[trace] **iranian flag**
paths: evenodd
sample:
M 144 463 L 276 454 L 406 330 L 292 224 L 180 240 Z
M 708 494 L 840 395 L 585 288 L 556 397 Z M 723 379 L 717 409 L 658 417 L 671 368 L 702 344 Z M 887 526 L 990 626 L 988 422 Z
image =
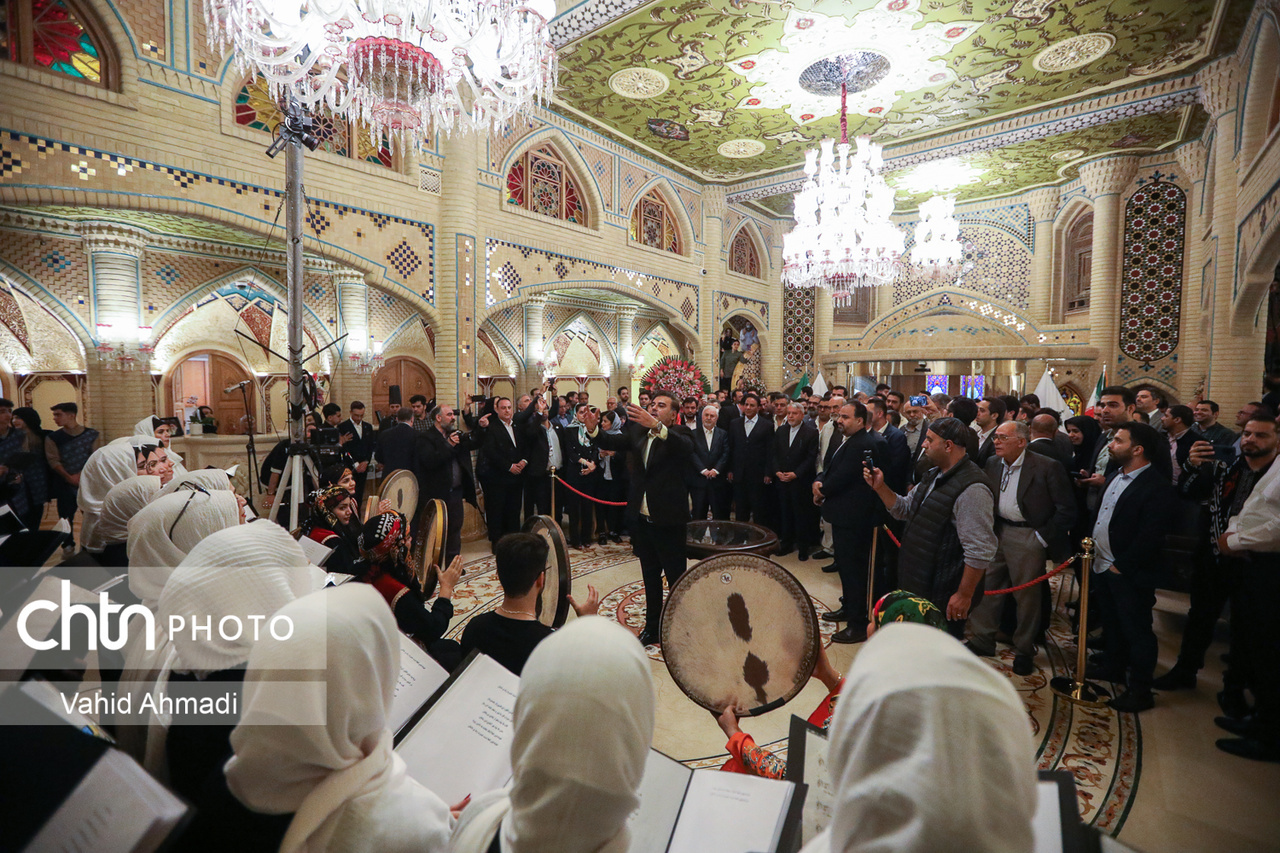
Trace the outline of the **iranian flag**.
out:
M 1106 367 L 1105 363 L 1098 379 L 1096 386 L 1086 404 L 1084 410 L 1085 415 L 1092 416 L 1102 394 L 1102 390 L 1106 387 Z

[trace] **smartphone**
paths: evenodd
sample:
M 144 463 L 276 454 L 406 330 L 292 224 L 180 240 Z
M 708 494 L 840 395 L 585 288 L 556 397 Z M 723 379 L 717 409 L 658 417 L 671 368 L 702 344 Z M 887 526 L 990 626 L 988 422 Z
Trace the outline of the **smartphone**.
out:
M 1236 453 L 1234 445 L 1213 445 L 1214 459 L 1228 465 L 1233 464 L 1236 458 Z
M 863 450 L 863 466 L 868 470 L 875 470 L 874 457 L 873 451 L 869 450 Z
M 910 396 L 908 401 L 909 405 L 919 407 L 925 407 L 928 402 L 928 397 L 925 395 Z
M 1078 480 L 1087 478 L 1090 476 L 1088 472 L 1081 470 L 1083 471 L 1077 471 L 1072 474 L 1073 478 Z

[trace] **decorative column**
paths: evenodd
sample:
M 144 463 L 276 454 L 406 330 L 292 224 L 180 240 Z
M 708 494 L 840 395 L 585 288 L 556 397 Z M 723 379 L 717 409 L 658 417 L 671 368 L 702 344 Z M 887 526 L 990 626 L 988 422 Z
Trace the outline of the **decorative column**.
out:
M 357 373 L 352 356 L 362 356 L 370 353 L 371 343 L 368 328 L 368 289 L 362 273 L 356 270 L 334 265 L 331 275 L 339 309 L 338 335 L 348 335 L 334 352 L 335 366 L 333 377 L 332 399 L 345 406 L 355 399 L 365 402 L 366 406 L 371 406 L 372 379 L 370 374 Z
M 625 385 L 631 387 L 633 400 L 637 399 L 638 387 L 633 387 L 637 379 L 634 368 L 635 362 L 634 321 L 638 310 L 637 305 L 621 305 L 617 311 L 617 330 L 618 352 L 620 364 L 611 384 L 615 388 Z
M 1049 323 L 1052 315 L 1053 245 L 1053 226 L 1059 207 L 1059 188 L 1047 187 L 1031 191 L 1026 197 L 1034 221 L 1034 240 L 1029 308 L 1030 320 L 1042 327 Z
M 530 297 L 524 306 L 524 337 L 525 368 L 520 387 L 525 389 L 534 387 L 542 382 L 543 377 L 536 364 L 543 359 L 543 341 L 545 309 L 547 294 L 539 293 Z
M 437 347 L 437 400 L 458 403 L 478 389 L 476 350 L 477 305 L 484 303 L 480 290 L 486 283 L 476 274 L 480 250 L 477 214 L 477 193 L 476 174 L 481 146 L 472 134 L 457 132 L 445 137 L 442 146 L 446 167 L 443 171 L 442 218 L 437 256 L 439 261 L 436 283 L 437 306 L 445 317 L 453 316 L 454 322 L 442 322 Z
M 90 298 L 96 341 L 101 346 L 115 349 L 86 353 L 86 410 L 79 419 L 100 430 L 106 440 L 131 434 L 136 423 L 146 415 L 157 413 L 156 396 L 148 367 L 139 361 L 130 365 L 115 357 L 150 341 L 150 329 L 142 329 L 143 291 L 140 270 L 141 259 L 145 251 L 145 236 L 141 231 L 114 223 L 88 222 L 80 227 L 84 250 L 89 260 Z
M 721 185 L 705 185 L 702 189 L 702 198 L 704 218 L 703 231 L 706 247 L 699 303 L 701 342 L 698 352 L 692 354 L 695 360 L 710 380 L 712 389 L 718 389 L 720 329 L 715 308 L 716 292 L 728 289 L 728 276 L 724 243 L 724 219 L 727 212 L 726 188 Z
M 1211 309 L 1211 331 L 1208 343 L 1209 375 L 1204 395 L 1220 404 L 1224 411 L 1232 411 L 1256 395 L 1265 336 L 1255 334 L 1232 335 L 1231 320 L 1236 278 L 1237 169 L 1236 154 L 1236 112 L 1238 108 L 1238 87 L 1241 76 L 1233 58 L 1229 57 L 1214 62 L 1198 73 L 1199 97 L 1213 124 L 1214 196 L 1212 200 L 1213 242 L 1216 247 L 1216 274 L 1209 302 Z
M 1202 281 L 1205 252 L 1204 234 L 1206 227 L 1202 214 L 1207 151 L 1201 140 L 1194 140 L 1176 149 L 1179 165 L 1191 186 L 1188 196 L 1185 245 L 1186 259 L 1184 275 L 1179 354 L 1178 393 L 1183 402 L 1194 400 L 1198 389 L 1202 394 L 1207 383 L 1208 332 L 1211 327 L 1212 317 L 1202 304 L 1202 287 L 1208 287 L 1212 283 Z
M 1094 203 L 1094 221 L 1092 249 L 1090 307 L 1091 344 L 1098 349 L 1099 369 L 1106 364 L 1110 376 L 1114 376 L 1119 349 L 1120 279 L 1120 256 L 1123 222 L 1121 194 L 1129 185 L 1136 171 L 1137 159 L 1131 156 L 1116 156 L 1090 162 L 1080 167 L 1080 176 Z

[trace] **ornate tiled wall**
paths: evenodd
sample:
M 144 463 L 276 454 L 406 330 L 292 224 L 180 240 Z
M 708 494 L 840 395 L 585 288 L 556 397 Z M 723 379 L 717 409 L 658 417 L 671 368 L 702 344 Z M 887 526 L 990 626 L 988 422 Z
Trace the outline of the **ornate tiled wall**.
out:
M 23 231 L 2 230 L 0 234 L 0 260 L 8 263 L 55 295 L 62 304 L 81 319 L 87 328 L 93 324 L 89 290 L 89 265 L 80 240 Z
M 897 307 L 916 298 L 941 285 L 950 284 L 979 292 L 993 299 L 1019 309 L 1026 309 L 1029 300 L 1031 281 L 1031 254 L 1024 240 L 1006 230 L 985 226 L 962 225 L 959 235 L 965 249 L 961 274 L 948 280 L 937 280 L 929 273 L 912 269 L 900 275 L 893 283 L 893 305 Z M 914 222 L 905 226 L 909 236 L 908 249 L 912 246 L 911 237 L 914 233 Z
M 816 296 L 813 288 L 787 289 L 784 302 L 783 339 L 784 360 L 787 366 L 794 371 L 802 370 L 814 361 L 815 349 L 814 331 L 816 320 Z
M 1173 354 L 1177 347 L 1181 312 L 1187 204 L 1186 192 L 1156 172 L 1154 180 L 1145 180 L 1125 203 L 1123 263 L 1121 290 L 1120 351 L 1127 357 L 1141 362 L 1144 368 Z

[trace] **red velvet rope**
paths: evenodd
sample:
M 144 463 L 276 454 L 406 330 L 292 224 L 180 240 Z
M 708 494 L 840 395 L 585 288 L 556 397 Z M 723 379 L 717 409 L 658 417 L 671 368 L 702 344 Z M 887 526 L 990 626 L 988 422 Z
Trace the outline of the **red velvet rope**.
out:
M 1036 584 L 1046 581 L 1051 577 L 1063 571 L 1075 561 L 1080 555 L 1076 554 L 1047 573 L 1031 581 L 1006 589 L 984 591 L 985 596 L 1008 594 L 1026 589 Z M 901 547 L 900 541 L 894 536 L 893 532 L 887 528 L 882 528 L 894 545 Z
M 586 494 L 578 490 L 570 485 L 557 475 L 552 474 L 553 478 L 561 483 L 568 489 L 581 497 L 585 498 L 596 503 L 609 506 L 624 507 L 627 505 L 627 501 L 619 502 L 606 501 Z

